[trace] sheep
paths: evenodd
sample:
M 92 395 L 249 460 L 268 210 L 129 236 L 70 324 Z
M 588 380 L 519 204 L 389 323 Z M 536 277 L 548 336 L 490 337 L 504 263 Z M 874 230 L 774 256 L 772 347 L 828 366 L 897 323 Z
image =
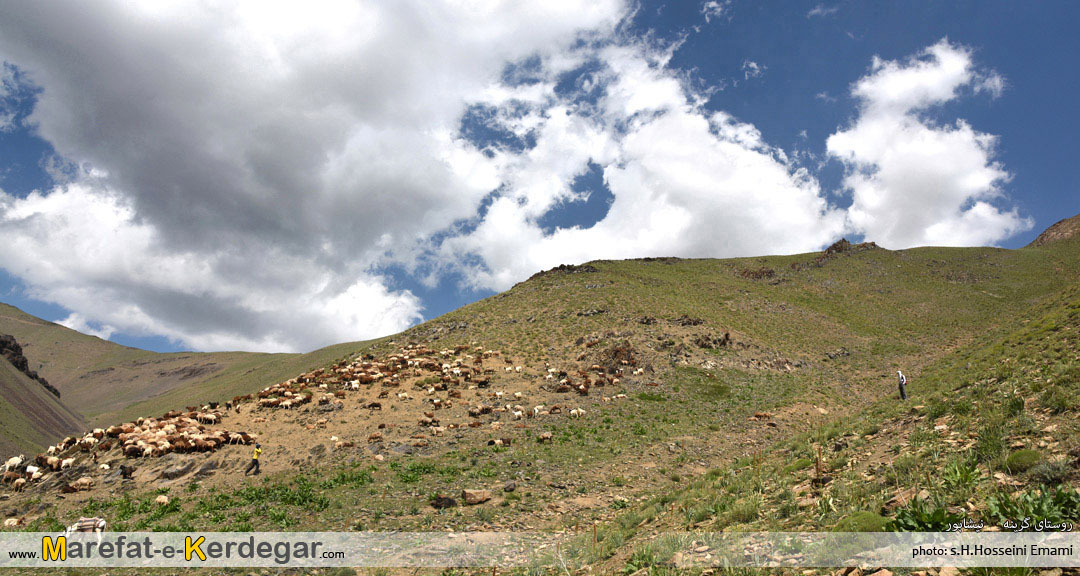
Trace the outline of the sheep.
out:
M 166 495 L 162 494 L 155 497 L 155 504 L 164 506 L 169 504 L 169 499 Z
M 23 518 L 8 518 L 4 520 L 4 528 L 12 528 L 17 527 L 23 524 Z
M 82 517 L 75 523 L 67 527 L 64 532 L 65 536 L 74 533 L 100 533 L 105 531 L 107 526 L 106 520 L 102 518 L 90 517 Z
M 521 420 L 523 417 L 523 412 L 518 410 L 514 410 L 513 412 L 512 410 L 512 416 L 513 416 L 515 420 Z
M 69 485 L 77 491 L 90 490 L 93 488 L 95 482 L 94 479 L 88 476 L 84 476 Z
M 16 478 L 13 483 L 13 492 L 21 492 L 27 481 L 25 478 Z
M 25 459 L 25 455 L 21 454 L 19 456 L 13 457 L 8 459 L 5 464 L 5 472 L 9 471 L 13 469 L 17 468 L 22 465 Z
M 576 408 L 570 410 L 570 416 L 575 418 L 579 418 L 585 414 L 585 410 Z
M 70 458 L 64 459 L 61 461 L 60 468 L 65 469 L 73 466 L 75 462 L 75 458 Z
M 106 471 L 110 470 L 111 466 L 108 464 L 107 464 L 104 463 L 99 465 L 99 469 Z
M 56 456 L 49 456 L 46 460 L 46 464 L 51 470 L 55 471 L 59 470 L 62 462 L 60 458 Z
M 27 466 L 24 472 L 25 476 L 29 478 L 36 474 L 40 471 L 40 467 L 31 465 Z

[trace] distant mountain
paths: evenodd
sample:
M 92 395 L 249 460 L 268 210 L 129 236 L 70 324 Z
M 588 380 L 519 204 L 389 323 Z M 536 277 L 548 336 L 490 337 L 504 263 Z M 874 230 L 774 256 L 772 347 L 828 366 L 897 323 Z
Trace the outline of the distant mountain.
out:
M 14 366 L 5 358 L 0 355 L 0 453 L 7 457 L 20 453 L 30 454 L 39 451 L 41 447 L 57 441 L 68 435 L 80 433 L 86 426 L 81 416 L 66 406 L 37 381 L 30 378 Z
M 1042 246 L 1050 243 L 1057 242 L 1077 237 L 1080 233 L 1080 214 L 1060 221 L 1051 226 L 1036 238 L 1031 244 L 1031 246 Z
M 163 354 L 127 347 L 76 331 L 35 317 L 7 304 L 0 304 L 0 334 L 11 334 L 17 340 L 28 363 L 28 369 L 40 375 L 60 392 L 63 403 L 77 411 L 89 424 L 111 421 L 145 411 L 156 411 L 158 405 L 172 407 L 256 390 L 268 382 L 278 381 L 335 360 L 358 348 L 358 343 L 340 344 L 305 354 L 275 354 L 236 352 L 197 353 L 189 352 Z

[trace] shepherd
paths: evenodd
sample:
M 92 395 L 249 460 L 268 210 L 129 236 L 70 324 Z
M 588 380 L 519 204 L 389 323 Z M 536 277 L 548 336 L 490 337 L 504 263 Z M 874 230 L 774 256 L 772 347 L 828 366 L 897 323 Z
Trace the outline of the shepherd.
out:
M 250 471 L 254 470 L 254 474 L 257 475 L 260 473 L 260 469 L 259 460 L 262 450 L 261 449 L 261 444 L 257 443 L 254 449 L 251 462 L 245 471 L 245 477 Z
M 900 370 L 898 370 L 898 382 L 900 397 L 902 401 L 907 401 L 906 386 L 907 381 L 906 378 Z

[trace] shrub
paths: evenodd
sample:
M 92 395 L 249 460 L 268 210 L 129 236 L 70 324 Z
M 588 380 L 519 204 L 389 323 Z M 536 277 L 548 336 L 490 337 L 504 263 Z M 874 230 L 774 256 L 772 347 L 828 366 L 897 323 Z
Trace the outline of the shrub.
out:
M 1060 484 L 1065 481 L 1069 474 L 1069 468 L 1065 462 L 1061 461 L 1053 461 L 1043 460 L 1032 467 L 1029 471 L 1029 477 L 1034 481 L 1040 484 L 1047 485 L 1055 485 Z
M 1017 394 L 1007 396 L 1004 405 L 1005 412 L 1007 416 L 1012 417 L 1018 416 L 1024 412 L 1025 405 L 1025 401 L 1023 397 Z
M 1080 519 L 1080 494 L 1074 490 L 1059 487 L 1052 491 L 1044 486 L 1038 492 L 1031 491 L 1019 494 L 1015 497 L 1005 494 L 994 495 L 987 499 L 988 516 L 998 523 L 1026 518 L 1045 520 L 1055 523 Z
M 987 462 L 995 459 L 1005 450 L 1005 428 L 1000 422 L 992 422 L 982 426 L 978 432 L 978 439 L 975 446 L 975 454 L 978 461 Z
M 1019 450 L 1010 454 L 1006 461 L 1006 469 L 1011 473 L 1015 474 L 1024 472 L 1030 469 L 1042 460 L 1042 455 L 1037 450 L 1025 449 Z
M 887 530 L 892 531 L 919 532 L 939 532 L 962 520 L 959 515 L 949 512 L 944 506 L 934 505 L 920 498 L 915 498 L 907 507 L 896 509 L 894 518 L 887 525 Z
M 374 481 L 371 475 L 367 471 L 355 470 L 342 470 L 332 477 L 321 482 L 319 486 L 324 489 L 329 489 L 343 485 L 357 487 L 372 483 Z
M 1059 386 L 1051 386 L 1044 390 L 1040 396 L 1040 404 L 1049 411 L 1055 414 L 1063 413 L 1074 408 L 1075 403 L 1071 394 L 1066 390 Z
M 801 458 L 783 468 L 782 472 L 785 474 L 789 474 L 796 471 L 804 469 L 812 465 L 813 461 L 808 458 Z
M 889 519 L 869 511 L 859 511 L 845 517 L 835 526 L 834 531 L 839 532 L 885 532 L 889 523 Z
M 974 490 L 979 478 L 979 471 L 975 463 L 965 458 L 960 458 L 952 461 L 947 464 L 941 474 L 945 487 L 951 492 L 955 501 L 966 500 Z

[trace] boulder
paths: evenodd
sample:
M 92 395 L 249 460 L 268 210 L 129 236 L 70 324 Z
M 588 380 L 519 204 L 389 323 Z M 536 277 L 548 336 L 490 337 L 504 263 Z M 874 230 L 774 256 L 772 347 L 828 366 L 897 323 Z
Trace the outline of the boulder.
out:
M 192 470 L 194 464 L 193 460 L 188 462 L 169 467 L 164 470 L 159 474 L 162 479 L 174 479 L 183 476 Z
M 490 490 L 476 489 L 464 489 L 462 492 L 462 498 L 467 505 L 477 505 L 490 500 L 492 496 Z

